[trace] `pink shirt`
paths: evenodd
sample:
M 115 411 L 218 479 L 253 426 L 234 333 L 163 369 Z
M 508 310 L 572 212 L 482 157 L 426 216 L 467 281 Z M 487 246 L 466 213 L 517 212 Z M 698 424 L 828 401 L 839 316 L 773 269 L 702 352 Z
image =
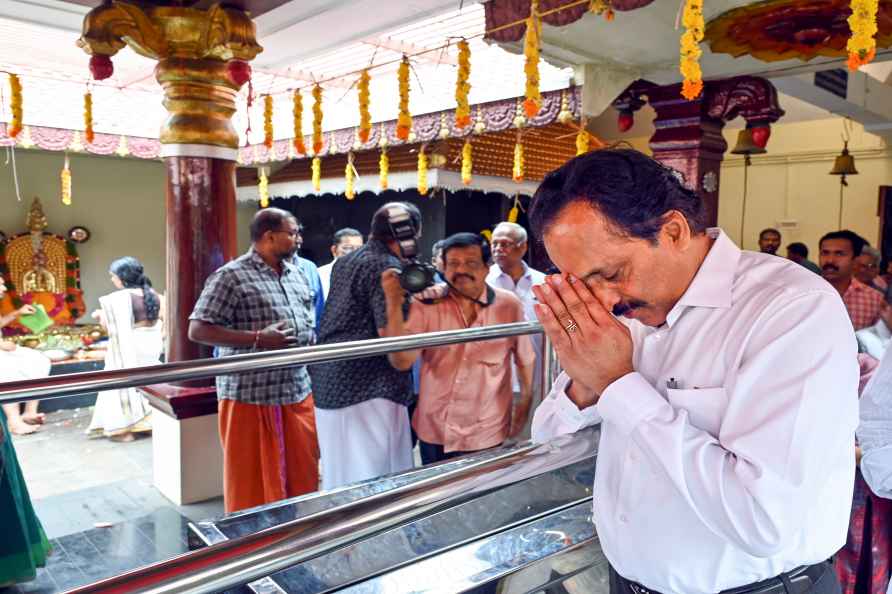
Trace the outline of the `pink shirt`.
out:
M 853 277 L 851 283 L 842 297 L 856 331 L 873 325 L 878 320 L 881 306 L 884 298 L 882 293 L 865 285 Z
M 513 396 L 511 355 L 522 366 L 534 365 L 535 355 L 528 335 L 501 339 L 481 341 L 427 349 L 421 352 L 420 397 L 413 419 L 413 428 L 424 442 L 443 445 L 445 451 L 475 451 L 499 445 L 508 437 Z M 518 322 L 524 321 L 523 307 L 519 299 L 509 291 L 494 289 L 495 298 L 489 307 L 476 306 L 477 316 L 473 324 L 468 325 L 456 299 L 450 296 L 434 304 L 412 303 L 408 323 L 412 333 L 440 331 Z

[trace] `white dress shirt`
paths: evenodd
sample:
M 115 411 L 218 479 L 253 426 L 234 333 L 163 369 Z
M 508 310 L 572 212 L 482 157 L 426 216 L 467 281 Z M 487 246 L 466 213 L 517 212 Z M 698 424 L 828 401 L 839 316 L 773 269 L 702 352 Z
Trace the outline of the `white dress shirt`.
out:
M 318 271 L 323 291 L 323 296 L 326 300 L 330 289 L 330 287 L 332 270 L 336 259 L 328 264 L 318 267 Z
M 633 371 L 607 387 L 596 405 L 580 411 L 564 393 L 570 379 L 563 373 L 533 418 L 533 439 L 540 442 L 599 422 L 603 423 L 594 487 L 594 519 L 603 552 L 620 575 L 663 593 L 708 594 L 766 579 L 797 567 L 826 560 L 845 543 L 854 483 L 854 434 L 858 421 L 856 342 L 849 317 L 838 293 L 822 278 L 786 259 L 741 250 L 719 229 L 708 230 L 716 240 L 692 282 L 659 329 L 629 320 L 634 346 Z
M 502 289 L 512 292 L 520 299 L 523 307 L 525 321 L 536 321 L 535 306 L 537 302 L 536 296 L 532 291 L 532 286 L 544 283 L 546 275 L 522 262 L 524 272 L 520 279 L 515 283 L 512 277 L 502 271 L 498 264 L 492 265 L 486 279 L 486 283 L 493 287 Z M 535 395 L 540 393 L 543 351 L 542 346 L 543 336 L 539 334 L 529 336 L 536 354 L 536 364 L 534 372 L 534 384 L 533 388 Z M 513 365 L 512 372 L 512 388 L 515 393 L 520 391 L 517 369 Z
M 865 388 L 860 401 L 860 424 L 857 431 L 859 443 L 862 450 L 861 467 L 862 474 L 873 492 L 881 497 L 892 498 L 892 351 L 888 356 L 884 356 L 869 383 Z
M 892 340 L 892 332 L 881 317 L 874 325 L 856 332 L 856 337 L 866 353 L 878 360 L 882 360 L 889 345 Z

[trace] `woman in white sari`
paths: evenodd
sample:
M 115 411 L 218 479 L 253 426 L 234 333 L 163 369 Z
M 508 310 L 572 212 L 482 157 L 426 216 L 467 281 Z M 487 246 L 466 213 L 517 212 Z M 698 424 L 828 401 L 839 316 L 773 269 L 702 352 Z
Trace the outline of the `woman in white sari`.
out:
M 92 314 L 107 329 L 109 338 L 105 364 L 105 370 L 129 368 L 155 364 L 159 363 L 163 341 L 162 335 L 163 301 L 158 293 L 153 290 L 149 279 L 145 276 L 142 264 L 133 257 L 124 257 L 113 262 L 110 267 L 111 282 L 119 290 L 100 298 L 101 309 Z M 90 437 L 108 437 L 115 441 L 132 441 L 135 433 L 151 431 L 150 414 L 151 410 L 144 396 L 134 388 L 99 392 L 92 419 L 87 432 Z

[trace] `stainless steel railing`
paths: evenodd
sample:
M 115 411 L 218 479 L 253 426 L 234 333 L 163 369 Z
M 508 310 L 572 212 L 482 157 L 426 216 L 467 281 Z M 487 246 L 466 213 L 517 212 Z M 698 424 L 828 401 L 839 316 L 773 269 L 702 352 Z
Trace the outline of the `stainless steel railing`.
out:
M 245 354 L 108 371 L 88 372 L 47 377 L 39 379 L 0 383 L 0 404 L 11 402 L 67 396 L 104 390 L 137 387 L 160 383 L 190 380 L 255 370 L 259 368 L 276 368 L 358 358 L 414 349 L 540 333 L 542 329 L 538 322 L 522 322 L 467 329 L 444 331 L 398 337 L 355 341 Z

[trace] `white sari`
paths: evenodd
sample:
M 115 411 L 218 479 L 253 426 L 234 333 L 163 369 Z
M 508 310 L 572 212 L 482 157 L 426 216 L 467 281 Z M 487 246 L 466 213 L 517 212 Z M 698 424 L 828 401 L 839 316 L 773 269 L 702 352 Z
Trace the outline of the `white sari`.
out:
M 150 327 L 134 327 L 131 291 L 126 288 L 99 298 L 109 337 L 105 366 L 106 371 L 157 364 L 162 351 L 162 338 L 161 321 Z M 145 398 L 134 388 L 99 392 L 88 432 L 91 437 L 109 437 L 126 433 L 151 430 L 150 417 L 151 410 Z

